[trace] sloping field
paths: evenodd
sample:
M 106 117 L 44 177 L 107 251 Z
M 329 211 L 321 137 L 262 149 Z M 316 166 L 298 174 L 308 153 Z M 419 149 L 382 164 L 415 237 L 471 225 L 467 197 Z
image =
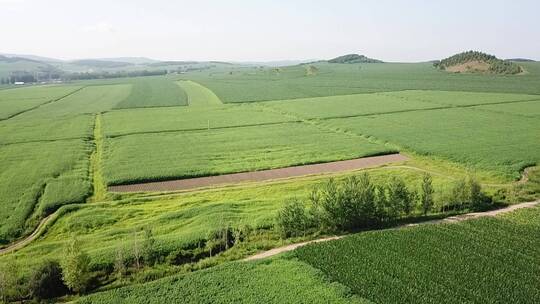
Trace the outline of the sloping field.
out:
M 198 303 L 303 303 L 307 304 L 316 303 L 369 303 L 353 296 L 340 284 L 331 283 L 324 279 L 320 272 L 302 262 L 291 260 L 275 260 L 261 263 L 233 263 L 211 269 L 165 279 L 140 286 L 134 286 L 97 294 L 82 299 L 77 302 L 82 304 L 119 303 Z
M 195 82 L 191 81 L 178 81 L 177 84 L 186 92 L 188 100 L 188 105 L 190 106 L 201 107 L 217 105 L 222 105 L 221 100 L 211 91 L 205 87 Z
M 441 105 L 415 100 L 404 100 L 400 98 L 382 93 L 372 93 L 370 94 L 360 94 L 312 98 L 276 101 L 266 102 L 261 104 L 284 112 L 293 113 L 307 119 L 330 118 L 336 118 L 394 112 L 422 109 L 439 108 Z
M 490 105 L 486 105 L 474 107 L 474 109 L 484 110 L 503 113 L 516 115 L 529 117 L 533 118 L 536 117 L 536 118 L 540 117 L 540 100 L 535 101 L 531 101 L 515 103 L 504 104 Z
M 116 109 L 129 108 L 159 107 L 178 106 L 183 106 L 187 105 L 187 95 L 172 79 L 165 77 L 160 76 L 156 77 L 141 77 L 133 78 L 129 80 L 133 87 L 130 94 L 125 98 L 120 100 L 115 106 Z
M 35 87 L 29 87 L 1 90 L 0 93 L 0 120 L 5 119 L 32 109 L 46 103 L 63 97 L 79 89 L 79 86 L 37 86 Z
M 524 167 L 538 163 L 540 159 L 540 127 L 535 118 L 521 117 L 465 108 L 453 108 L 449 109 L 398 113 L 341 119 L 334 119 L 324 122 L 332 126 L 368 136 L 373 136 L 382 141 L 387 141 L 418 153 L 447 159 L 455 162 L 467 164 L 479 169 L 492 170 L 499 172 L 513 178 L 519 178 L 519 173 Z
M 191 189 L 212 186 L 244 182 L 263 181 L 302 176 L 314 174 L 332 173 L 355 170 L 366 168 L 374 167 L 393 162 L 401 162 L 410 159 L 400 154 L 389 154 L 380 156 L 368 157 L 351 160 L 333 162 L 300 166 L 276 169 L 222 175 L 169 181 L 115 186 L 109 187 L 109 191 L 120 192 L 153 191 L 167 191 Z
M 294 256 L 321 270 L 332 280 L 347 286 L 358 296 L 377 303 L 537 303 L 540 299 L 540 250 L 538 236 L 540 232 L 540 207 L 529 209 L 524 209 L 497 217 L 476 219 L 454 224 L 429 225 L 393 230 L 377 231 L 362 233 L 336 241 L 309 245 L 296 250 Z
M 33 119 L 42 118 L 46 119 L 73 116 L 81 114 L 92 114 L 110 110 L 119 102 L 127 97 L 130 93 L 131 89 L 131 85 L 127 84 L 119 84 L 116 85 L 88 86 L 65 98 L 42 106 L 35 110 L 27 112 L 18 116 L 17 119 Z
M 144 134 L 106 139 L 104 157 L 105 177 L 109 185 L 213 175 L 240 172 L 244 172 L 320 162 L 349 159 L 394 152 L 394 149 L 370 142 L 363 138 L 319 129 L 313 126 L 301 123 L 284 123 L 279 124 L 187 132 Z
M 508 93 L 527 94 L 540 94 L 540 73 L 535 73 L 539 69 L 540 63 L 531 63 L 526 65 L 526 69 L 535 72 L 517 77 L 502 77 L 497 75 L 455 74 L 439 71 L 433 68 L 432 63 L 343 64 L 313 63 L 318 71 L 316 75 L 306 75 L 306 69 L 304 65 L 276 68 L 260 68 L 256 67 L 232 70 L 195 72 L 182 75 L 182 78 L 193 80 L 210 89 L 225 103 L 292 99 L 353 94 L 407 90 L 431 90 Z
M 0 146 L 0 163 L 2 167 L 0 174 L 0 219 L 0 243 L 4 243 L 18 236 L 25 231 L 27 226 L 32 230 L 32 225 L 28 225 L 27 220 L 34 212 L 37 219 L 48 210 L 67 203 L 80 201 L 90 192 L 90 184 L 88 178 L 88 159 L 91 149 L 88 143 L 82 140 L 67 140 L 47 143 L 29 143 Z
M 540 100 L 540 95 L 515 94 L 503 93 L 466 92 L 458 91 L 437 91 L 415 90 L 408 90 L 406 91 L 381 93 L 386 96 L 390 96 L 400 98 L 407 102 L 412 101 L 421 101 L 448 106 L 464 106 L 486 104 L 494 104 L 521 101 Z
M 65 139 L 86 138 L 91 137 L 94 118 L 90 115 L 79 115 L 75 116 L 64 117 L 53 119 L 44 118 L 30 119 L 11 119 L 4 121 L 0 121 L 0 144 L 4 144 L 20 143 L 38 141 L 48 141 Z
M 135 109 L 113 111 L 103 114 L 104 128 L 104 132 L 107 137 L 114 137 L 132 134 L 200 130 L 206 130 L 210 129 L 260 125 L 288 122 L 292 121 L 292 119 L 282 115 L 275 113 L 264 111 L 258 107 L 248 104 L 244 105 L 230 105 L 211 107 L 181 107 L 159 108 Z

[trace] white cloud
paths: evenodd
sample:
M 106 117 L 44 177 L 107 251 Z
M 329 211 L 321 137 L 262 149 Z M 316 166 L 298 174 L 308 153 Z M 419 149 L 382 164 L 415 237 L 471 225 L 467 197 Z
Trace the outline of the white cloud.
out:
M 102 21 L 103 22 L 97 22 L 99 23 L 93 25 L 87 26 L 86 26 L 82 29 L 87 32 L 92 32 L 109 33 L 116 32 L 116 30 L 110 23 Z

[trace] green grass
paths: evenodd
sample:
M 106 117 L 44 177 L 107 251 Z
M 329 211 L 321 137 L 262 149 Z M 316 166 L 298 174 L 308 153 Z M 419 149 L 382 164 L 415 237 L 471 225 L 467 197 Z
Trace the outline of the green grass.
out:
M 118 109 L 127 108 L 156 107 L 179 106 L 187 105 L 187 95 L 173 80 L 167 77 L 159 76 L 154 77 L 141 77 L 129 79 L 128 80 L 133 86 L 131 93 L 124 99 L 119 101 L 114 108 Z
M 172 277 L 141 285 L 137 285 L 96 294 L 83 298 L 76 302 L 81 304 L 118 303 L 252 303 L 366 303 L 370 303 L 351 296 L 346 288 L 339 284 L 327 282 L 322 276 L 320 272 L 301 262 L 292 260 L 271 260 L 255 263 L 232 263 L 211 269 Z
M 0 120 L 6 119 L 37 107 L 48 102 L 61 98 L 75 91 L 81 87 L 76 86 L 35 86 L 31 87 L 27 87 L 2 90 L 0 92 Z
M 300 123 L 285 123 L 283 124 L 171 133 L 144 134 L 106 139 L 105 143 L 104 164 L 104 173 L 108 184 L 121 184 L 140 181 L 158 180 L 249 171 L 361 157 L 392 152 L 392 148 L 370 142 L 363 138 L 319 129 L 311 125 Z
M 518 178 L 520 171 L 525 167 L 539 162 L 540 141 L 538 137 L 540 125 L 536 123 L 534 118 L 520 117 L 498 113 L 477 110 L 469 108 L 454 108 L 440 110 L 418 111 L 341 119 L 326 120 L 325 124 L 367 136 L 372 136 L 383 142 L 390 142 L 397 145 L 403 149 L 414 151 L 420 154 L 443 158 L 455 162 L 465 164 L 477 169 L 496 171 L 509 178 Z
M 115 250 L 120 243 L 128 247 L 132 244 L 134 231 L 139 231 L 145 227 L 151 227 L 157 240 L 155 249 L 165 255 L 169 252 L 182 248 L 191 248 L 207 238 L 209 232 L 218 230 L 224 222 L 235 226 L 248 225 L 254 228 L 263 229 L 273 226 L 275 216 L 286 200 L 293 198 L 306 199 L 313 187 L 327 181 L 328 176 L 279 181 L 271 183 L 260 183 L 159 196 L 154 198 L 134 195 L 127 195 L 122 201 L 65 206 L 64 211 L 43 237 L 33 242 L 26 247 L 8 256 L 0 256 L 0 264 L 12 258 L 27 266 L 27 270 L 47 259 L 60 259 L 65 242 L 76 232 L 83 248 L 92 257 L 92 267 L 97 268 L 110 266 L 114 262 Z M 391 176 L 399 176 L 405 179 L 410 187 L 417 187 L 422 177 L 422 171 L 397 168 L 393 169 L 372 170 L 370 174 L 374 181 L 385 182 Z M 447 177 L 434 175 L 434 186 L 437 191 L 442 191 L 452 179 Z M 339 179 L 356 173 L 334 175 Z M 132 256 L 129 250 L 125 258 Z
M 218 105 L 222 104 L 221 100 L 211 91 L 203 86 L 195 82 L 191 81 L 180 81 L 176 83 L 186 92 L 188 98 L 188 102 L 189 106 L 203 107 L 207 106 Z
M 90 189 L 88 178 L 88 159 L 90 152 L 90 146 L 83 140 L 77 139 L 52 142 L 38 143 L 26 143 L 0 146 L 0 163 L 2 167 L 0 174 L 0 211 L 0 242 L 4 243 L 20 235 L 28 229 L 32 230 L 37 223 L 33 221 L 27 221 L 33 214 L 38 220 L 45 212 L 67 203 L 79 202 L 89 193 Z
M 538 247 L 538 236 L 540 232 L 540 208 L 528 209 L 495 218 L 486 218 L 455 224 L 428 225 L 403 229 L 379 231 L 362 233 L 337 241 L 307 246 L 297 250 L 294 256 L 323 271 L 331 280 L 349 287 L 356 295 L 377 303 L 537 303 L 540 299 L 540 251 Z
M 276 113 L 265 112 L 261 108 L 247 104 L 245 105 L 228 105 L 212 107 L 180 107 L 136 109 L 113 111 L 104 114 L 103 119 L 105 136 L 114 137 L 125 135 L 143 133 L 153 133 L 177 131 L 199 130 L 245 126 L 253 125 L 279 123 L 292 121 L 292 119 Z M 152 116 L 152 120 L 147 118 Z

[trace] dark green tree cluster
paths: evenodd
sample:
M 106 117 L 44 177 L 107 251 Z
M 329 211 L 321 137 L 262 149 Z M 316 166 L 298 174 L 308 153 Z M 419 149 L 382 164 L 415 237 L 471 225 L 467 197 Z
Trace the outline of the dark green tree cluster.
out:
M 166 70 L 154 70 L 150 71 L 146 70 L 142 70 L 140 71 L 129 71 L 109 72 L 105 71 L 103 72 L 90 72 L 72 73 L 64 75 L 63 78 L 67 80 L 78 80 L 99 79 L 119 78 L 130 77 L 151 76 L 164 75 L 169 72 Z
M 365 55 L 351 54 L 347 54 L 349 55 L 345 55 L 334 58 L 330 60 L 327 61 L 330 63 L 340 63 L 344 64 L 363 63 L 383 63 L 383 61 L 366 57 Z
M 393 223 L 414 213 L 426 215 L 435 209 L 435 192 L 430 174 L 424 174 L 417 191 L 409 189 L 402 178 L 393 176 L 387 183 L 373 183 L 368 174 L 364 173 L 357 177 L 353 176 L 341 181 L 330 180 L 322 186 L 315 187 L 306 202 L 296 199 L 287 201 L 276 217 L 276 227 L 283 237 L 302 236 L 311 232 L 342 232 L 384 226 Z M 452 185 L 444 204 L 435 210 L 440 212 L 460 210 L 483 210 L 491 208 L 491 199 L 482 192 L 481 186 L 473 177 L 466 180 L 459 180 Z
M 522 72 L 522 68 L 518 65 L 510 61 L 506 61 L 499 59 L 493 55 L 490 55 L 482 52 L 476 51 L 467 51 L 452 56 L 442 60 L 434 62 L 433 65 L 437 68 L 444 70 L 449 67 L 457 65 L 463 64 L 474 61 L 484 62 L 489 64 L 489 72 L 497 74 L 517 74 Z
M 323 185 L 312 190 L 307 203 L 295 199 L 288 201 L 278 213 L 276 221 L 276 225 L 282 236 L 286 237 L 304 235 L 307 231 L 314 230 L 327 232 L 344 231 L 352 231 L 360 229 L 374 227 L 395 221 L 399 217 L 409 215 L 416 206 L 417 196 L 416 191 L 409 190 L 402 178 L 392 177 L 388 183 L 378 184 L 372 182 L 368 174 L 364 173 L 357 177 L 351 176 L 342 181 L 331 179 Z M 420 194 L 425 200 L 426 213 L 431 210 L 433 203 L 431 189 L 428 195 Z M 423 188 L 432 189 L 431 179 L 427 180 L 430 185 Z

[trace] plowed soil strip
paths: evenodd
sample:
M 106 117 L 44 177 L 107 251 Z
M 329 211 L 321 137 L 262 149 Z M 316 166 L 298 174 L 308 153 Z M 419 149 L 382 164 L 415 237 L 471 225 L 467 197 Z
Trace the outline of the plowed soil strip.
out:
M 195 178 L 166 181 L 114 186 L 109 187 L 109 191 L 116 192 L 132 192 L 155 191 L 166 191 L 185 190 L 211 186 L 248 182 L 263 181 L 316 174 L 333 173 L 375 167 L 389 163 L 406 161 L 410 158 L 400 154 L 391 154 L 387 155 L 361 158 L 352 160 L 340 161 L 325 163 L 284 168 L 232 174 Z

